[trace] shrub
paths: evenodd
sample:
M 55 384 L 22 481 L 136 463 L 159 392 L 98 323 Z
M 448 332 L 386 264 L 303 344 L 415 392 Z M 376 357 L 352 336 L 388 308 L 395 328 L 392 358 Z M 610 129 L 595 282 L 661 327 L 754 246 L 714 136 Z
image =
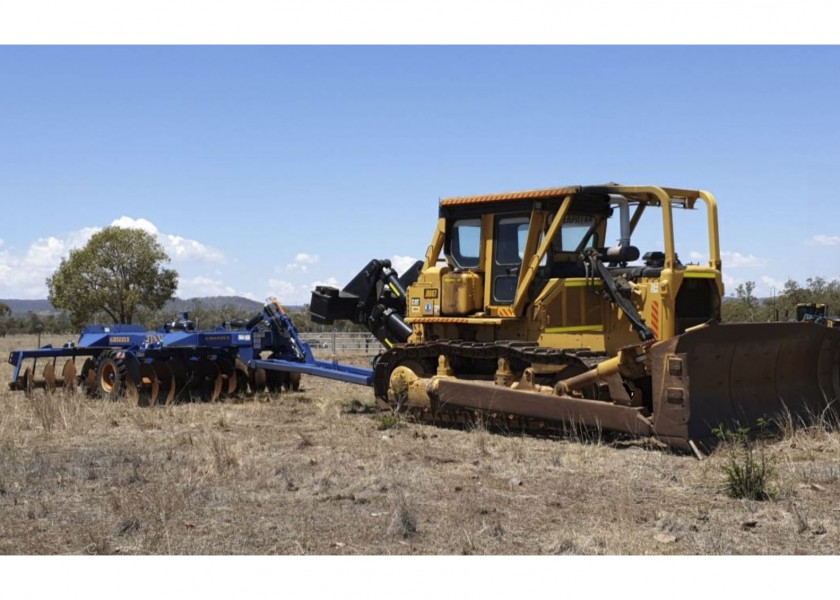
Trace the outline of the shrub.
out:
M 712 431 L 720 440 L 726 444 L 728 455 L 725 463 L 721 468 L 725 477 L 724 489 L 731 498 L 761 501 L 770 500 L 775 497 L 775 492 L 770 488 L 769 481 L 773 474 L 773 469 L 765 455 L 763 442 L 753 440 L 750 436 L 750 429 L 736 426 L 734 430 L 719 427 Z M 762 418 L 757 425 L 763 430 L 768 424 Z
M 385 413 L 375 417 L 375 422 L 376 420 L 378 430 L 382 431 L 402 428 L 405 424 L 404 419 L 399 415 L 395 413 Z

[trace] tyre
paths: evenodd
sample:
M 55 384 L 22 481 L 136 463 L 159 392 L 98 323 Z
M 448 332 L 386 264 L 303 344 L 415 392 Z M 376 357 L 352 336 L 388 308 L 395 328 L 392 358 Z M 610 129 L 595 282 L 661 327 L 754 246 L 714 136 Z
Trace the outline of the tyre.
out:
M 98 358 L 96 366 L 96 391 L 99 396 L 106 399 L 115 400 L 125 393 L 125 389 L 126 367 L 124 362 L 117 354 L 110 352 L 105 352 Z

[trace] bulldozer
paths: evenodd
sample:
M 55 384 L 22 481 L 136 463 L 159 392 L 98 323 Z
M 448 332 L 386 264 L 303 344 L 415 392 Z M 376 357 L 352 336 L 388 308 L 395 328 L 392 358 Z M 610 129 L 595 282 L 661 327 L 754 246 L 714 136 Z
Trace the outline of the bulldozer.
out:
M 833 317 L 827 316 L 828 308 L 826 304 L 822 303 L 798 303 L 796 306 L 796 321 L 812 323 L 828 327 L 840 327 L 840 317 Z
M 721 305 L 724 294 L 716 198 L 708 191 L 609 183 L 440 199 L 438 220 L 424 259 L 400 276 L 388 260 L 371 260 L 343 290 L 322 285 L 313 291 L 310 306 L 313 321 L 326 325 L 343 318 L 365 326 L 384 344 L 383 352 L 374 359 L 372 386 L 382 409 L 406 410 L 427 421 L 445 423 L 479 417 L 506 427 L 565 429 L 580 426 L 655 438 L 674 449 L 698 453 L 712 448 L 722 427 L 748 427 L 783 415 L 805 420 L 825 414 L 840 395 L 840 330 L 799 323 L 721 323 Z M 684 264 L 676 252 L 675 222 L 690 222 L 707 246 L 702 260 Z M 637 239 L 650 247 L 637 248 Z

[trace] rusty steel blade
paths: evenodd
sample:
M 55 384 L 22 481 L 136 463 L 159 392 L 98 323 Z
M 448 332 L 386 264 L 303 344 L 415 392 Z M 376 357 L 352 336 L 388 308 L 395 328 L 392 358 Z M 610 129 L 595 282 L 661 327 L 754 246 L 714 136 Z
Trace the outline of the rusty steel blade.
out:
M 71 392 L 76 389 L 77 382 L 76 378 L 77 374 L 76 366 L 74 360 L 68 359 L 65 363 L 62 372 L 62 381 L 64 389 Z
M 43 370 L 43 381 L 39 382 L 38 383 L 37 387 L 43 387 L 47 393 L 52 393 L 55 391 L 57 384 L 55 373 L 55 365 L 51 362 L 47 362 Z
M 812 422 L 834 408 L 833 404 L 840 396 L 840 330 L 804 323 L 754 323 L 705 326 L 656 345 L 652 349 L 654 433 L 663 439 L 710 440 L 716 427 L 754 427 L 762 420 L 794 418 L 798 421 Z
M 159 402 L 165 405 L 171 405 L 174 401 L 177 389 L 177 382 L 172 370 L 166 362 L 159 360 L 155 360 L 152 365 L 155 371 L 160 387 L 160 391 L 158 396 Z

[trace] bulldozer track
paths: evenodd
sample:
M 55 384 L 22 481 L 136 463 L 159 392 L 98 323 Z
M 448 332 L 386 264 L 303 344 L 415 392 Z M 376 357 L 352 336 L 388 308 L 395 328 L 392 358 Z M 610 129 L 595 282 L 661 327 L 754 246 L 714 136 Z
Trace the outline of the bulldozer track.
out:
M 480 342 L 438 340 L 427 343 L 399 345 L 379 355 L 374 366 L 374 390 L 378 405 L 381 409 L 409 414 L 415 421 L 436 425 L 468 425 L 480 422 L 485 426 L 503 431 L 533 432 L 564 431 L 570 427 L 568 423 L 554 423 L 520 416 L 463 409 L 433 410 L 402 406 L 390 399 L 388 395 L 391 374 L 395 368 L 406 363 L 426 366 L 430 369 L 424 375 L 434 374 L 432 367 L 440 356 L 446 356 L 452 363 L 469 364 L 483 363 L 484 373 L 457 373 L 462 377 L 492 380 L 494 370 L 499 359 L 507 359 L 517 373 L 535 365 L 543 365 L 572 367 L 575 373 L 589 370 L 607 358 L 604 354 L 584 349 L 559 349 L 540 347 L 536 343 L 503 341 L 495 342 Z

